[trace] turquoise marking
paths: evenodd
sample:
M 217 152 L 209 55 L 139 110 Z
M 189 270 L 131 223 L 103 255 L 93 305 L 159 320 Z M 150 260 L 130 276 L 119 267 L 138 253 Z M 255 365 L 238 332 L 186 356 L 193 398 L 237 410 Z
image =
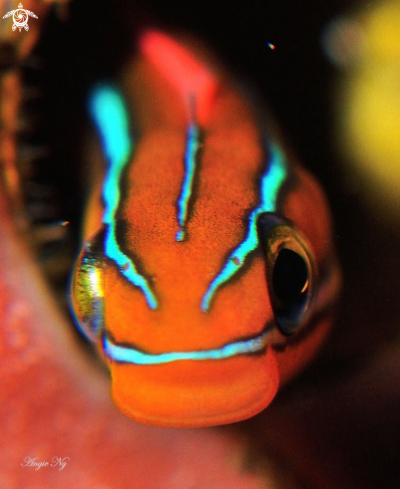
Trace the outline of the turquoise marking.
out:
M 145 353 L 133 348 L 115 345 L 106 335 L 103 339 L 103 344 L 104 352 L 108 358 L 115 361 L 141 365 L 156 365 L 168 363 L 176 361 L 189 360 L 201 361 L 208 360 L 220 360 L 229 358 L 234 356 L 261 352 L 267 345 L 267 341 L 268 331 L 265 331 L 257 337 L 228 344 L 216 349 L 196 351 L 180 352 L 174 352 L 155 354 Z
M 271 160 L 266 171 L 261 178 L 260 201 L 259 205 L 253 209 L 248 218 L 248 227 L 246 236 L 240 244 L 230 255 L 219 274 L 214 278 L 202 299 L 201 308 L 204 312 L 208 311 L 214 295 L 219 287 L 226 282 L 236 273 L 240 270 L 249 254 L 258 247 L 259 243 L 257 228 L 257 220 L 260 214 L 266 212 L 272 212 L 276 211 L 276 203 L 279 191 L 287 176 L 287 168 L 284 155 L 280 148 L 276 145 L 272 145 L 271 150 Z
M 103 222 L 106 226 L 105 249 L 105 254 L 119 266 L 121 272 L 132 284 L 141 289 L 145 296 L 148 306 L 152 309 L 157 309 L 157 301 L 146 278 L 139 274 L 133 262 L 120 250 L 115 233 L 115 217 L 120 201 L 120 182 L 121 174 L 129 160 L 132 150 L 132 142 L 129 135 L 128 115 L 121 96 L 115 89 L 109 86 L 103 86 L 93 91 L 90 98 L 90 113 L 97 126 L 102 139 L 105 154 L 109 162 L 103 188 L 103 198 L 105 206 L 103 217 Z
M 184 161 L 185 167 L 185 175 L 180 195 L 178 201 L 178 222 L 180 229 L 176 235 L 176 241 L 183 241 L 185 237 L 185 227 L 190 199 L 192 194 L 194 177 L 196 166 L 196 159 L 198 151 L 200 147 L 199 134 L 199 127 L 194 123 L 189 126 L 187 137 L 185 157 Z

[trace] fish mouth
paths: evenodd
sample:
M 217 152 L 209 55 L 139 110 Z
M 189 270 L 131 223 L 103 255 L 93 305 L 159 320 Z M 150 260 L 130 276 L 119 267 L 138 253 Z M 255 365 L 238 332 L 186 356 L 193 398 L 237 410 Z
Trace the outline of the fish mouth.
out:
M 221 360 L 231 358 L 240 355 L 254 355 L 264 353 L 267 347 L 267 342 L 269 334 L 272 328 L 267 326 L 257 335 L 239 339 L 235 341 L 225 344 L 220 347 L 212 349 L 188 351 L 182 351 L 158 353 L 149 353 L 132 345 L 120 344 L 114 341 L 109 333 L 105 332 L 102 339 L 103 351 L 106 357 L 110 360 L 120 363 L 125 363 L 137 365 L 157 365 L 169 363 L 177 361 L 194 361 Z

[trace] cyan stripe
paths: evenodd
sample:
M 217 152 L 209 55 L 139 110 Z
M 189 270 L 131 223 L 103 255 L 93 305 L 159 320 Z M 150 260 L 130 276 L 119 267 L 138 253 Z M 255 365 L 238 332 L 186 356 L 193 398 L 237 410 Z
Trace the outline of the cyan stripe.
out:
M 239 341 L 225 345 L 220 348 L 200 351 L 174 352 L 155 354 L 145 353 L 133 348 L 116 345 L 105 335 L 103 339 L 103 346 L 105 355 L 111 360 L 139 365 L 156 365 L 186 360 L 204 361 L 205 360 L 220 360 L 230 358 L 239 355 L 252 354 L 260 352 L 267 347 L 267 342 L 268 330 L 256 337 L 248 340 Z
M 185 157 L 184 161 L 185 169 L 185 174 L 180 195 L 178 201 L 178 213 L 177 217 L 180 228 L 176 235 L 176 241 L 184 241 L 186 231 L 185 229 L 190 199 L 192 195 L 194 178 L 196 167 L 197 154 L 200 147 L 199 134 L 199 127 L 194 123 L 189 126 L 187 137 Z
M 208 311 L 212 300 L 216 292 L 221 285 L 225 283 L 240 270 L 249 254 L 258 247 L 259 243 L 257 228 L 257 220 L 260 214 L 266 212 L 272 212 L 276 211 L 277 198 L 280 190 L 287 176 L 287 166 L 284 155 L 279 146 L 273 144 L 271 147 L 271 159 L 267 168 L 261 179 L 260 188 L 260 202 L 258 206 L 252 210 L 248 218 L 248 224 L 246 236 L 237 248 L 231 253 L 219 274 L 214 279 L 211 283 L 202 300 L 201 307 L 204 312 Z
M 146 278 L 140 274 L 131 259 L 120 250 L 115 233 L 115 217 L 120 201 L 120 183 L 121 175 L 129 160 L 133 145 L 129 135 L 129 121 L 126 108 L 120 94 L 113 87 L 103 86 L 95 89 L 91 94 L 89 106 L 91 115 L 98 128 L 103 144 L 104 151 L 109 163 L 103 187 L 104 212 L 103 221 L 106 227 L 105 246 L 105 254 L 118 265 L 122 274 L 134 285 L 142 290 L 148 305 L 152 309 L 157 309 L 157 301 Z

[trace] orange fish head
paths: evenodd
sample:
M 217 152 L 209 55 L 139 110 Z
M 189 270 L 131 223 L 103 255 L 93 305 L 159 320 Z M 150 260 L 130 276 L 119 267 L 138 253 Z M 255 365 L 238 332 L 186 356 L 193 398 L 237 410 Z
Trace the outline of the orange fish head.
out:
M 87 243 L 80 255 L 72 282 L 72 300 L 78 323 L 89 338 L 97 343 L 111 372 L 113 397 L 116 404 L 127 415 L 141 422 L 167 426 L 197 426 L 216 425 L 238 421 L 256 414 L 270 404 L 280 385 L 309 360 L 326 333 L 330 319 L 325 309 L 326 297 L 319 292 L 326 279 L 321 274 L 310 244 L 293 223 L 272 213 L 262 213 L 258 216 L 256 229 L 259 246 L 242 264 L 239 257 L 229 257 L 224 270 L 243 267 L 233 279 L 216 286 L 222 267 L 206 267 L 199 271 L 197 244 L 172 242 L 153 256 L 155 271 L 143 276 L 149 288 L 134 287 L 126 275 L 129 268 L 117 264 L 104 255 L 104 245 L 107 232 L 103 230 Z
M 79 256 L 72 282 L 72 304 L 80 327 L 97 345 L 111 371 L 113 399 L 120 409 L 137 421 L 168 426 L 202 426 L 229 423 L 250 417 L 263 409 L 272 401 L 279 387 L 306 364 L 321 344 L 330 323 L 330 311 L 338 288 L 337 269 L 332 250 L 329 212 L 321 191 L 313 179 L 297 166 L 290 163 L 282 147 L 259 120 L 249 102 L 228 85 L 218 84 L 218 89 L 208 90 L 210 77 L 204 75 L 202 65 L 193 64 L 179 46 L 158 36 L 146 37 L 145 47 L 157 63 L 143 61 L 132 67 L 125 90 L 128 103 L 117 89 L 108 86 L 98 87 L 92 96 L 91 112 L 101 138 L 108 165 L 102 188 L 103 213 L 101 222 Z M 187 76 L 181 84 L 165 75 L 166 67 L 180 59 L 195 75 L 191 83 L 197 87 L 197 79 L 204 81 L 204 92 L 197 88 L 199 102 L 212 94 L 212 100 L 197 121 L 195 106 L 190 119 L 184 111 Z M 132 135 L 128 106 L 135 107 L 136 140 Z

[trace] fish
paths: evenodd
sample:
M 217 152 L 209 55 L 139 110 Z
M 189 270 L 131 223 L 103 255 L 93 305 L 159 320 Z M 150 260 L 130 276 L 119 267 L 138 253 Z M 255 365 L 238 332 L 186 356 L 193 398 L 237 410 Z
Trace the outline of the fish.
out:
M 341 276 L 334 245 L 333 228 L 326 199 L 318 183 L 300 164 L 285 144 L 268 111 L 196 41 L 148 27 L 138 35 L 137 52 L 128 59 L 115 80 L 97 80 L 89 90 L 87 106 L 91 121 L 87 161 L 90 187 L 82 230 L 82 245 L 70 279 L 70 304 L 77 326 L 98 351 L 110 371 L 112 399 L 124 414 L 144 424 L 174 427 L 200 427 L 233 423 L 256 415 L 272 402 L 280 388 L 301 371 L 319 350 L 331 327 L 340 290 Z

